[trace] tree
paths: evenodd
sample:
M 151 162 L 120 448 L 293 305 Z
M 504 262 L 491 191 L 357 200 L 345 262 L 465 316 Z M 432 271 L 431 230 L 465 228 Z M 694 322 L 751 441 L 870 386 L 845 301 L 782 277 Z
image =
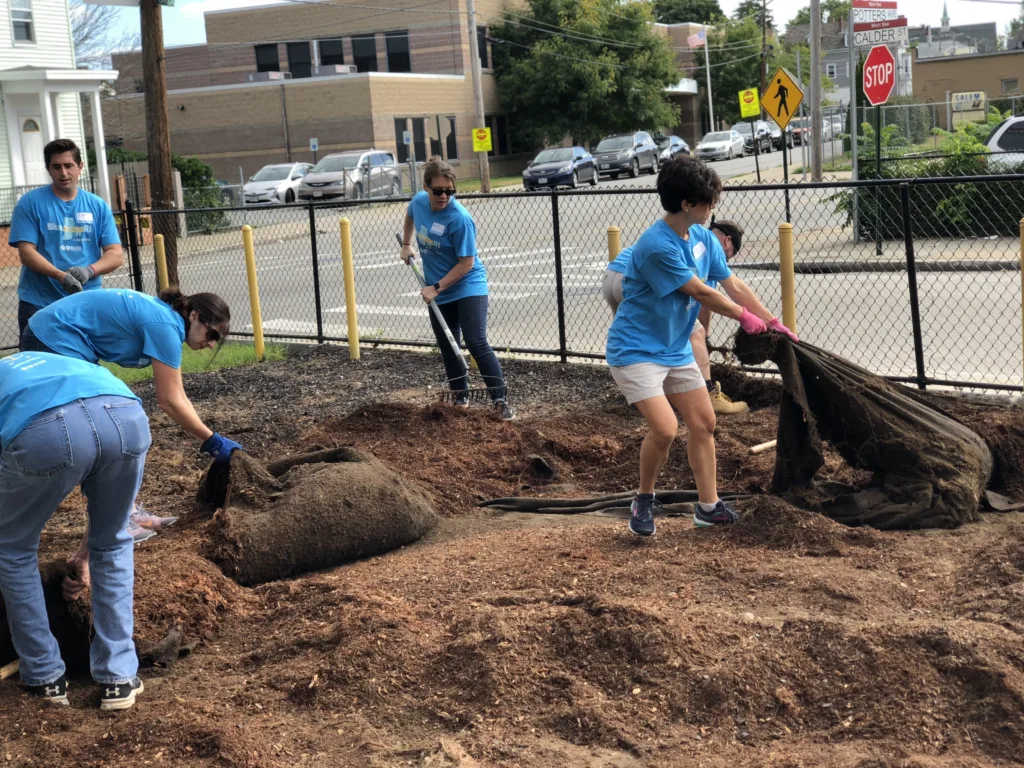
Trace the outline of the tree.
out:
M 107 68 L 111 66 L 110 58 L 112 53 L 137 49 L 141 43 L 140 33 L 127 30 L 117 31 L 120 21 L 118 8 L 114 6 L 85 4 L 82 0 L 70 0 L 69 9 L 71 22 L 72 38 L 77 66 L 81 68 Z
M 715 117 L 728 123 L 733 123 L 740 120 L 738 94 L 741 90 L 761 86 L 761 27 L 755 18 L 747 18 L 742 21 L 730 21 L 715 28 L 709 36 L 708 58 L 711 68 L 711 78 Z M 694 76 L 701 83 L 706 82 L 703 64 Z M 705 98 L 701 107 L 706 109 L 707 103 Z
M 1021 8 L 1018 17 L 1012 20 L 1009 25 L 1008 30 L 1009 35 L 1015 36 L 1024 31 L 1024 0 L 1021 0 Z
M 680 81 L 681 75 L 667 37 L 657 34 L 651 24 L 653 18 L 649 4 L 621 3 L 616 0 L 529 0 L 529 10 L 522 16 L 506 13 L 502 22 L 491 27 L 489 33 L 495 52 L 494 63 L 499 99 L 516 126 L 517 141 L 532 146 L 557 143 L 570 136 L 578 143 L 591 143 L 605 135 L 636 130 L 669 130 L 678 123 L 678 109 L 664 97 L 664 89 Z
M 848 17 L 851 11 L 852 3 L 848 0 L 824 0 L 821 4 L 821 11 L 822 21 L 837 21 L 838 19 Z M 795 17 L 789 21 L 789 26 L 809 26 L 811 19 L 809 6 L 806 6 L 800 9 Z
M 733 13 L 733 19 L 741 21 L 749 17 L 753 17 L 758 27 L 762 27 L 762 14 L 767 18 L 767 28 L 774 29 L 774 20 L 770 10 L 766 10 L 766 4 L 761 0 L 742 0 Z
M 654 14 L 657 22 L 666 24 L 685 23 L 707 24 L 725 17 L 718 0 L 654 0 Z

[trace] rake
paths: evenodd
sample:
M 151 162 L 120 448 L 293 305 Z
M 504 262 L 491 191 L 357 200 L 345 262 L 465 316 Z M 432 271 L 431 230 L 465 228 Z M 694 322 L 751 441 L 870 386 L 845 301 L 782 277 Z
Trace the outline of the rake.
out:
M 451 390 L 451 384 L 455 379 L 445 379 L 444 383 L 447 388 L 443 388 L 438 395 L 441 402 L 456 403 L 461 396 L 469 400 L 489 401 L 491 397 L 489 388 L 483 387 L 473 387 L 461 391 Z M 458 378 L 469 377 L 469 367 L 460 348 L 435 301 L 431 300 L 428 305 L 435 319 L 443 331 L 447 341 L 462 369 L 462 373 Z M 415 255 L 409 260 L 409 265 L 422 289 L 427 285 Z M 400 246 L 404 245 L 401 234 L 395 234 Z

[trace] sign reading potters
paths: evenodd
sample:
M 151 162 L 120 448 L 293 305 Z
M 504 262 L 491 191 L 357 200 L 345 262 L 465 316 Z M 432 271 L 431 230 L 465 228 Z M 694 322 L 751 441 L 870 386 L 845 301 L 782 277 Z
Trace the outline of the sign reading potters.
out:
M 740 113 L 742 118 L 755 118 L 759 116 L 760 112 L 760 108 L 758 96 L 758 89 L 750 88 L 739 92 Z
M 478 128 L 473 130 L 473 151 L 478 153 L 483 152 L 490 152 L 492 148 L 491 130 L 488 128 Z

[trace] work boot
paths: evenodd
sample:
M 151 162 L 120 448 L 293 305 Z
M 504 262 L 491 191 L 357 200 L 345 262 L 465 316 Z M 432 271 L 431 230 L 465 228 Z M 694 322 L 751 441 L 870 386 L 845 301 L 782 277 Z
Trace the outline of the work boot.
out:
M 749 410 L 747 403 L 742 401 L 734 402 L 726 395 L 722 392 L 720 382 L 715 382 L 714 387 L 709 392 L 714 412 L 720 415 L 734 415 L 744 413 Z
M 63 675 L 55 681 L 45 685 L 31 686 L 25 686 L 29 693 L 50 703 L 68 706 L 69 702 L 67 696 L 67 678 Z
M 100 704 L 101 710 L 110 711 L 117 711 L 130 709 L 134 705 L 136 696 L 144 691 L 144 685 L 142 679 L 136 675 L 132 681 L 125 683 L 99 684 L 101 697 Z
M 160 531 L 172 525 L 177 521 L 178 517 L 163 517 L 152 514 L 137 503 L 133 506 L 129 522 L 141 528 L 153 531 Z

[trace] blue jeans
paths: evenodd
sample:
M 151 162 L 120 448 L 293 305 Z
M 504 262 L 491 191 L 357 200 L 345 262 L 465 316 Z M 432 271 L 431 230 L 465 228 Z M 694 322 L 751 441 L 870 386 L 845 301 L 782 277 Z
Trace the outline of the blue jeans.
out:
M 13 642 L 21 663 L 21 679 L 28 685 L 46 685 L 60 678 L 66 671 L 56 641 L 50 631 L 38 567 L 38 548 L 42 529 L 64 498 L 79 484 L 87 500 L 89 522 L 88 539 L 92 585 L 92 613 L 94 636 L 89 653 L 92 678 L 102 684 L 129 682 L 137 673 L 137 658 L 133 638 L 133 539 L 127 531 L 128 516 L 142 480 L 146 453 L 152 441 L 147 418 L 138 400 L 116 396 L 100 396 L 72 402 L 41 413 L 0 453 L 0 590 L 4 598 Z
M 41 309 L 41 308 L 23 301 L 19 299 L 18 308 L 19 341 L 25 331 L 32 316 Z
M 507 392 L 500 364 L 486 337 L 486 329 L 488 306 L 488 295 L 467 297 L 438 305 L 442 315 L 457 343 L 461 344 L 461 337 L 464 336 L 469 352 L 475 360 L 493 401 L 505 400 Z M 463 369 L 435 317 L 432 311 L 428 310 L 431 322 L 441 353 L 451 391 L 464 392 L 468 390 L 468 379 L 463 373 Z

